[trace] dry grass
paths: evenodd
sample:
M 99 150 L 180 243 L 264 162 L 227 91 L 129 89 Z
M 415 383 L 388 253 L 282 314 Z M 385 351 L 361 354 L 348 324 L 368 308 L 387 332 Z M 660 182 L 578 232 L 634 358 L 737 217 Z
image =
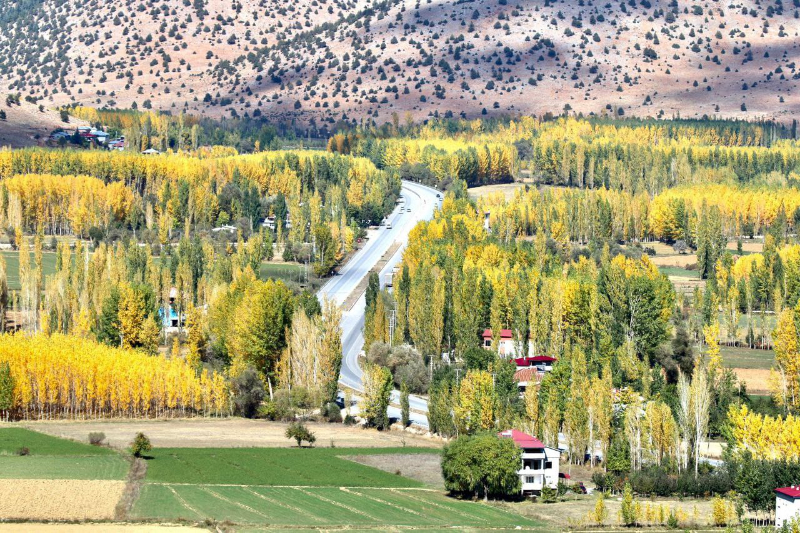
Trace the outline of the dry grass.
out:
M 470 196 L 477 199 L 494 194 L 500 193 L 503 194 L 507 201 L 513 197 L 516 190 L 525 186 L 525 183 L 515 182 L 514 183 L 487 185 L 478 187 L 470 188 L 469 191 Z
M 672 254 L 670 255 L 657 255 L 653 257 L 650 257 L 651 261 L 657 266 L 662 267 L 676 267 L 685 268 L 690 265 L 698 263 L 696 254 Z
M 0 519 L 35 520 L 100 520 L 113 518 L 116 505 L 123 492 L 126 483 L 119 481 L 79 480 L 10 479 L 0 481 Z
M 383 454 L 375 455 L 341 456 L 347 459 L 388 472 L 393 473 L 419 481 L 433 487 L 444 489 L 444 481 L 441 470 L 441 457 L 437 454 Z
M 118 524 L 108 523 L 94 524 L 90 523 L 68 524 L 36 523 L 28 522 L 24 523 L 12 523 L 0 525 L 0 533 L 28 533 L 32 531 L 47 533 L 51 532 L 56 533 L 146 533 L 154 532 L 163 533 L 180 533 L 190 531 L 208 531 L 208 529 L 185 526 L 152 524 L 141 525 L 131 524 Z
M 550 504 L 526 502 L 496 504 L 530 518 L 545 520 L 561 527 L 572 525 L 576 527 L 593 525 L 588 517 L 594 510 L 596 502 L 596 497 L 591 495 L 577 496 L 570 494 L 564 501 Z M 711 518 L 711 500 L 685 500 L 681 501 L 673 498 L 640 499 L 643 514 L 647 514 L 648 505 L 655 520 L 645 522 L 656 526 L 659 506 L 663 506 L 666 516 L 669 509 L 673 509 L 678 515 L 679 509 L 684 518 L 679 526 L 686 527 L 691 525 L 706 526 Z M 605 522 L 605 526 L 616 526 L 620 524 L 618 517 L 621 506 L 621 497 L 615 496 L 607 499 L 608 518 Z
M 110 446 L 120 449 L 126 448 L 137 432 L 142 431 L 148 436 L 155 447 L 290 447 L 296 444 L 285 437 L 286 423 L 235 418 L 221 419 L 197 419 L 106 421 L 45 421 L 26 423 L 25 427 L 56 436 L 86 442 L 88 433 L 94 431 L 104 431 Z M 405 445 L 417 447 L 439 447 L 443 444 L 439 439 L 413 435 L 407 432 L 379 431 L 335 424 L 309 423 L 308 428 L 316 434 L 317 446 L 326 447 L 333 441 L 337 447 L 401 447 Z
M 769 393 L 769 380 L 770 370 L 766 369 L 754 369 L 734 368 L 733 370 L 737 376 L 738 379 L 746 384 L 748 393 L 760 395 Z

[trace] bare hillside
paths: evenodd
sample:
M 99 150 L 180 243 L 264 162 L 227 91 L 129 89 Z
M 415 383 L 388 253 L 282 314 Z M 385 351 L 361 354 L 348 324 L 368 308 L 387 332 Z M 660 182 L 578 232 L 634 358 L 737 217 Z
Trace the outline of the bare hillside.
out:
M 69 117 L 69 122 L 65 123 L 58 112 L 46 107 L 41 108 L 29 102 L 21 101 L 19 105 L 6 103 L 4 97 L 0 102 L 0 111 L 5 112 L 5 119 L 0 121 L 0 148 L 6 147 L 17 148 L 31 146 L 44 145 L 48 138 L 50 133 L 59 128 L 67 130 L 73 130 L 78 126 L 83 126 L 88 124 L 73 117 Z
M 629 2 L 476 0 L 387 0 L 383 2 L 327 0 L 301 0 L 289 3 L 272 0 L 126 0 L 117 3 L 94 0 L 0 0 L 0 90 L 38 97 L 49 107 L 74 102 L 95 106 L 183 109 L 212 116 L 235 114 L 317 122 L 372 117 L 383 123 L 395 111 L 402 121 L 408 113 L 416 119 L 449 112 L 467 115 L 560 112 L 567 106 L 574 111 L 647 116 L 703 116 L 794 118 L 800 111 L 798 1 L 714 2 L 642 0 Z

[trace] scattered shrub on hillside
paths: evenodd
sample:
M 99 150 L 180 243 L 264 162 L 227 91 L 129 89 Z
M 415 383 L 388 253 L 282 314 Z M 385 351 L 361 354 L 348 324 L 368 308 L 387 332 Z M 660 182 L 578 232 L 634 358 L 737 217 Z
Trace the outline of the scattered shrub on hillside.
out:
M 30 451 L 28 447 L 23 446 L 18 449 L 17 448 L 16 454 L 20 456 L 26 456 L 30 454 Z

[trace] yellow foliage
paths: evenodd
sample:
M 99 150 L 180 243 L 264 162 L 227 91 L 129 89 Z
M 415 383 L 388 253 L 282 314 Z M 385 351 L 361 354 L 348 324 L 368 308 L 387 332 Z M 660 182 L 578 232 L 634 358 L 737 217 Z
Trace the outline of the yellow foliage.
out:
M 39 335 L 5 334 L 0 337 L 0 362 L 8 362 L 15 381 L 14 404 L 20 415 L 26 419 L 124 416 L 144 417 L 207 413 L 223 414 L 229 412 L 229 394 L 221 374 L 204 372 L 199 378 L 192 367 L 180 358 L 165 359 L 159 356 L 150 356 L 135 350 L 111 348 L 85 339 L 57 334 L 49 336 Z

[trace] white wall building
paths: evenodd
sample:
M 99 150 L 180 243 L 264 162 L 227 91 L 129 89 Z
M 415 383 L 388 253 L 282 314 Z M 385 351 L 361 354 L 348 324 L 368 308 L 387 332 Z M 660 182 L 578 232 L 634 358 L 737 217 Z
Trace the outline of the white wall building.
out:
M 547 447 L 535 437 L 516 430 L 507 430 L 499 433 L 500 438 L 510 438 L 522 448 L 522 461 L 521 468 L 518 472 L 522 483 L 522 494 L 539 494 L 544 486 L 556 489 L 558 484 L 560 453 L 557 449 Z
M 782 527 L 784 523 L 791 522 L 792 519 L 796 518 L 800 521 L 800 485 L 774 489 L 776 494 L 776 505 L 775 524 L 776 528 Z

